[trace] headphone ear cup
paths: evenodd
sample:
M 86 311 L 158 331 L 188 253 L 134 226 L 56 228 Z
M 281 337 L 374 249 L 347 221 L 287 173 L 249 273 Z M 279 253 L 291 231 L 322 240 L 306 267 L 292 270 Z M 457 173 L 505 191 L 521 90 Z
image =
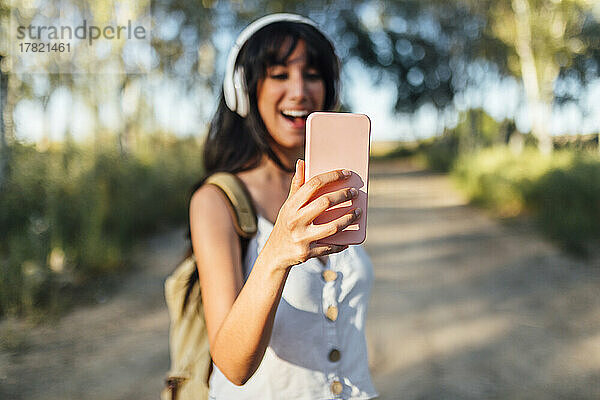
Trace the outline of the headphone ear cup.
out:
M 233 78 L 235 91 L 236 101 L 236 111 L 241 117 L 246 117 L 249 111 L 249 101 L 247 88 L 246 84 L 245 75 L 243 67 L 239 67 L 235 70 Z

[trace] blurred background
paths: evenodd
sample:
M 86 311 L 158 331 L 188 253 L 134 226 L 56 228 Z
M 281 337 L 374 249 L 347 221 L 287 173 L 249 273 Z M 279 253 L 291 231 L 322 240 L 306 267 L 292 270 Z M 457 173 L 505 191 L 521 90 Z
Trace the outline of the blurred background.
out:
M 202 142 L 220 92 L 226 54 L 238 33 L 251 21 L 270 12 L 296 12 L 313 18 L 334 41 L 342 64 L 343 110 L 368 114 L 372 121 L 372 171 L 368 249 L 374 261 L 376 276 L 368 335 L 372 372 L 383 398 L 600 398 L 600 90 L 600 2 L 593 0 L 544 0 L 266 1 L 160 0 L 136 2 L 94 1 L 0 0 L 0 398 L 155 398 L 168 367 L 167 320 L 161 284 L 183 254 L 189 187 L 202 177 Z M 99 38 L 95 41 L 35 39 L 36 29 L 19 38 L 19 26 L 79 26 L 85 20 L 88 25 L 144 26 L 145 40 Z M 23 43 L 42 42 L 70 44 L 69 51 L 49 50 L 44 54 L 22 50 Z

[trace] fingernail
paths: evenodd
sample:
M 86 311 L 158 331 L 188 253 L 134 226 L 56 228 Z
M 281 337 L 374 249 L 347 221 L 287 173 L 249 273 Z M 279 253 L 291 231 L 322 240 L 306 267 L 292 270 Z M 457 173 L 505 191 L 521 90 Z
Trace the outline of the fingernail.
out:
M 358 217 L 362 214 L 362 209 L 360 208 L 356 208 L 354 211 L 355 216 Z
M 355 188 L 351 188 L 350 191 L 351 197 L 353 198 L 357 197 L 358 194 L 358 190 Z
M 345 170 L 342 170 L 342 175 L 343 173 L 344 177 L 348 177 L 351 176 L 351 171 L 347 170 L 343 169 Z

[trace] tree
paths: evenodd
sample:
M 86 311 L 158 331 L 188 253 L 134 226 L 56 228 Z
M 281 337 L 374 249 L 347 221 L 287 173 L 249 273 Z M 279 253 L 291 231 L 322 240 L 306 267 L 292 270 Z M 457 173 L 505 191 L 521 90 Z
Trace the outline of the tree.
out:
M 396 90 L 395 110 L 411 113 L 428 102 L 441 109 L 453 106 L 454 96 L 467 88 L 478 84 L 477 77 L 469 75 L 469 67 L 481 62 L 502 76 L 513 76 L 522 81 L 533 118 L 532 130 L 545 151 L 549 146 L 547 123 L 553 102 L 577 101 L 578 92 L 569 88 L 583 85 L 598 76 L 600 69 L 600 24 L 592 13 L 592 0 L 450 0 L 400 0 L 381 2 L 362 0 L 331 1 L 327 2 L 286 0 L 254 0 L 239 2 L 168 0 L 153 0 L 151 5 L 153 25 L 152 42 L 156 63 L 152 75 L 180 82 L 188 94 L 200 91 L 213 94 L 219 90 L 221 73 L 215 67 L 225 31 L 233 36 L 252 20 L 270 12 L 296 12 L 313 17 L 334 40 L 344 61 L 356 57 L 370 70 L 375 82 L 391 83 Z M 147 75 L 123 74 L 120 81 L 107 86 L 107 81 L 101 78 L 87 79 L 63 74 L 56 77 L 49 75 L 48 97 L 58 85 L 66 86 L 73 93 L 80 93 L 97 115 L 98 90 L 104 90 L 102 99 L 113 98 L 117 102 L 131 86 L 149 87 Z M 134 113 L 122 116 L 123 123 L 116 142 L 126 148 L 141 121 L 153 117 L 151 113 Z M 108 64 L 124 65 L 124 47 L 115 43 L 110 56 L 101 61 L 85 57 L 82 62 L 97 70 Z M 18 100 L 29 93 L 34 80 L 31 76 L 12 75 L 10 89 Z M 101 19 L 104 1 L 94 2 L 62 2 L 62 7 L 82 8 Z M 11 114 L 8 100 L 5 115 Z
M 544 0 L 509 0 L 490 2 L 490 24 L 495 35 L 510 47 L 516 56 L 508 64 L 509 72 L 522 79 L 532 119 L 532 132 L 540 141 L 540 151 L 551 152 L 552 144 L 548 130 L 552 105 L 557 96 L 560 101 L 573 100 L 578 95 L 567 91 L 555 92 L 559 81 L 573 78 L 580 85 L 598 76 L 598 62 L 600 62 L 600 23 L 593 15 L 592 2 L 577 0 L 554 1 Z
M 8 86 L 8 77 L 6 73 L 3 73 L 1 67 L 0 69 L 0 191 L 4 181 L 5 173 L 7 165 L 8 152 L 6 138 L 6 129 L 4 119 L 4 110 L 6 109 L 6 105 Z M 0 66 L 1 66 L 4 56 L 0 55 Z
M 514 76 L 522 81 L 532 119 L 532 133 L 538 138 L 540 149 L 545 152 L 551 151 L 552 145 L 548 128 L 550 112 L 554 102 L 577 101 L 578 92 L 564 87 L 581 87 L 598 76 L 600 72 L 600 23 L 593 13 L 592 1 L 580 0 L 458 0 L 443 2 L 435 0 L 423 1 L 407 1 L 376 3 L 374 15 L 366 25 L 355 12 L 342 13 L 345 23 L 344 29 L 353 33 L 356 39 L 350 51 L 373 68 L 384 72 L 398 87 L 396 110 L 411 110 L 425 102 L 431 102 L 440 107 L 446 106 L 455 94 L 474 82 L 470 82 L 466 67 L 478 61 L 484 61 L 495 67 L 500 74 Z M 568 81 L 573 85 L 560 85 Z
M 6 56 L 4 55 L 2 50 L 0 50 L 0 191 L 1 189 L 7 172 L 9 153 L 8 154 L 7 138 L 8 132 L 12 125 L 8 121 L 12 121 L 12 117 L 8 115 L 11 108 L 7 108 L 9 81 L 8 75 L 5 71 Z M 4 2 L 0 2 L 0 21 L 7 21 L 9 10 L 7 6 Z M 3 37 L 6 33 L 4 26 L 0 25 L 0 32 Z

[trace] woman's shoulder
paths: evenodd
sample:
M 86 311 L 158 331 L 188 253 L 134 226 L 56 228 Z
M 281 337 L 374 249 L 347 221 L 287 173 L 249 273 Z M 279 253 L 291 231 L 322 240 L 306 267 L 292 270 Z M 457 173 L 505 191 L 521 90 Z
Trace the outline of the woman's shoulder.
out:
M 235 230 L 225 195 L 220 189 L 213 185 L 209 184 L 204 184 L 194 192 L 191 198 L 189 208 L 190 226 L 194 231 L 194 228 L 204 231 L 212 231 L 219 230 L 222 234 L 231 235 L 235 235 Z
M 226 211 L 226 205 L 224 196 L 221 192 L 221 190 L 214 185 L 205 183 L 197 189 L 195 191 L 192 195 L 190 202 L 190 208 L 203 208 L 208 207 L 213 208 L 222 209 Z

